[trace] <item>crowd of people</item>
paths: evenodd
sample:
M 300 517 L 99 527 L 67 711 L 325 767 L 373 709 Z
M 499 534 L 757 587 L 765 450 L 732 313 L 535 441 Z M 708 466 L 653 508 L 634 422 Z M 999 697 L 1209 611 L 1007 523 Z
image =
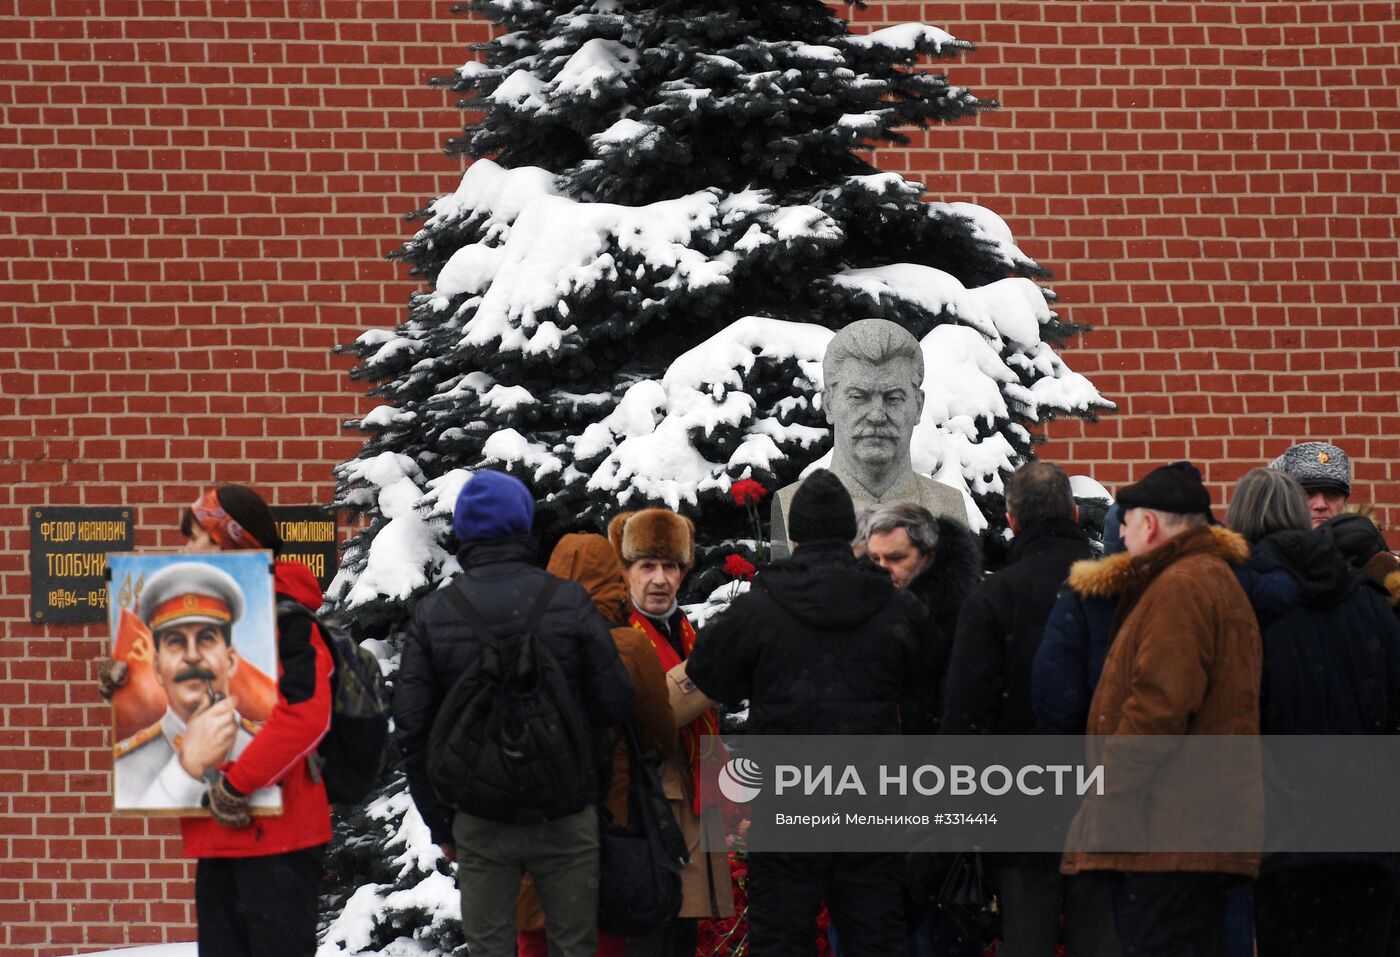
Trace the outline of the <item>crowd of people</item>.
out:
M 1082 527 L 1067 474 L 1052 462 L 1031 462 L 1008 479 L 1005 496 L 1010 542 L 1002 568 L 986 574 L 978 541 L 963 523 L 908 502 L 857 510 L 837 476 L 817 469 L 792 494 L 785 523 L 792 555 L 761 569 L 750 589 L 697 632 L 676 599 L 694 557 L 694 528 L 686 518 L 657 507 L 617 516 L 608 536 L 567 535 L 548 560 L 549 571 L 579 586 L 558 592 L 539 632 L 558 652 L 599 722 L 634 720 L 665 763 L 666 793 L 691 850 L 680 911 L 663 928 L 640 939 L 591 934 L 589 884 L 556 881 L 556 867 L 598 874 L 596 845 L 567 844 L 553 821 L 529 824 L 448 812 L 433 794 L 429 729 L 434 711 L 480 642 L 443 597 L 429 596 L 416 611 L 398 687 L 399 728 L 414 796 L 445 852 L 458 860 L 468 946 L 491 957 L 523 952 L 693 955 L 697 919 L 732 914 L 730 880 L 713 837 L 720 820 L 700 799 L 701 742 L 718 731 L 718 709 L 748 707 L 747 731 L 764 734 L 1385 734 L 1400 730 L 1400 625 L 1392 608 L 1400 565 L 1370 518 L 1347 510 L 1352 468 L 1343 449 L 1309 441 L 1241 479 L 1221 525 L 1198 470 L 1184 461 L 1161 466 L 1120 491 L 1107 519 L 1101 557 Z M 1085 851 L 1074 837 L 1095 830 L 1094 808 L 1086 804 L 1071 826 L 1069 852 L 984 855 L 1001 913 L 999 955 L 1094 957 L 1123 954 L 1387 954 L 1400 891 L 1394 861 L 1388 855 L 1271 855 L 1234 851 L 1165 853 Z M 981 943 L 961 939 L 913 876 L 922 864 L 886 853 L 750 853 L 748 857 L 748 949 L 758 956 L 812 953 L 817 912 L 829 910 L 836 953 L 853 955 L 979 954 Z M 530 495 L 509 477 L 478 472 L 457 504 L 464 590 L 480 603 L 497 639 L 518 630 L 543 573 L 529 567 Z M 1167 768 L 1136 798 L 1149 832 L 1172 770 Z M 625 768 L 614 760 L 611 779 L 594 789 L 616 814 Z M 476 498 L 485 487 L 515 489 L 488 505 Z M 586 821 L 595 813 L 582 795 L 567 806 Z M 591 625 L 574 612 L 592 600 L 599 614 Z M 538 807 L 514 806 L 526 817 L 550 811 L 543 793 Z M 1244 788 L 1239 810 L 1258 811 Z M 614 693 L 630 677 L 633 699 Z M 612 645 L 626 669 L 603 652 Z
M 1365 510 L 1350 509 L 1351 461 L 1336 445 L 1305 441 L 1239 480 L 1221 525 L 1199 471 L 1185 461 L 1162 465 L 1117 492 L 1099 549 L 1083 529 L 1066 471 L 1051 462 L 1029 462 L 1009 478 L 1004 496 L 1010 544 L 995 572 L 983 570 L 983 547 L 965 524 L 906 501 L 857 510 L 838 476 L 818 468 L 790 496 L 785 524 L 792 555 L 760 569 L 750 588 L 698 630 L 677 601 L 696 554 L 694 523 L 663 507 L 620 513 L 603 534 L 567 533 L 541 557 L 530 488 L 512 476 L 482 469 L 464 485 L 452 516 L 461 572 L 415 602 L 394 690 L 395 731 L 413 800 L 443 855 L 456 864 L 466 944 L 474 957 L 694 957 L 700 920 L 733 916 L 736 905 L 719 812 L 699 786 L 723 710 L 748 707 L 747 731 L 766 734 L 1149 735 L 1390 734 L 1400 731 L 1400 563 Z M 1069 851 L 983 855 L 1000 911 L 1000 957 L 1155 955 L 1384 955 L 1400 952 L 1400 857 L 1383 854 L 1096 851 L 1077 840 L 1098 826 L 1090 801 L 1069 826 Z M 201 938 L 232 940 L 220 953 L 314 953 L 314 871 L 329 833 L 327 801 L 308 756 L 329 722 L 327 648 L 313 621 L 282 633 L 278 710 L 234 759 L 199 767 L 212 815 L 185 822 L 186 849 L 199 860 L 196 891 Z M 813 954 L 818 910 L 830 912 L 835 952 L 846 957 L 925 957 L 981 954 L 981 942 L 962 939 L 927 891 L 939 861 L 886 853 L 767 853 L 748 856 L 747 951 L 759 957 Z M 630 936 L 599 929 L 600 820 L 627 822 L 634 760 L 655 761 L 674 822 L 688 849 L 674 915 Z M 192 549 L 279 547 L 262 500 L 227 486 L 202 499 L 185 518 Z M 1171 801 L 1191 801 L 1190 784 L 1165 766 L 1128 797 L 1149 834 Z M 231 708 L 199 703 L 187 721 L 217 727 L 228 752 L 238 728 Z M 274 781 L 284 789 L 282 818 L 248 817 L 245 796 Z M 317 599 L 295 567 L 278 564 L 277 591 L 310 607 Z M 453 738 L 443 714 L 467 709 L 482 719 Z M 102 672 L 104 694 L 122 683 L 119 668 Z M 621 727 L 631 727 L 646 756 L 625 747 Z M 194 661 L 201 653 L 193 640 L 175 650 Z M 1239 795 L 1241 813 L 1255 812 L 1247 787 Z

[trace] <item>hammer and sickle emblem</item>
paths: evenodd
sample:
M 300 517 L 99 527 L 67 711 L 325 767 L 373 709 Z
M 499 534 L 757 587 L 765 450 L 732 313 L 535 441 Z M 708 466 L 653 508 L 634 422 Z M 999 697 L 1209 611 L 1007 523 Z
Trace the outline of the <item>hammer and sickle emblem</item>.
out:
M 1329 456 L 1327 452 L 1323 451 L 1318 453 L 1317 457 L 1318 463 L 1326 464 L 1329 460 Z
M 197 603 L 197 596 L 190 594 L 184 596 L 182 601 L 184 609 L 192 609 L 196 607 Z

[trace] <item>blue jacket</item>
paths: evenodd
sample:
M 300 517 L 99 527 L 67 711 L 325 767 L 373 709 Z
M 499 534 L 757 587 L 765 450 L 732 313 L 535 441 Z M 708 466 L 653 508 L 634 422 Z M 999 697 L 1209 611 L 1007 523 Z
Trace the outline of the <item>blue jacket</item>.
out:
M 1072 567 L 1067 585 L 1060 592 L 1046 624 L 1045 633 L 1032 665 L 1032 705 L 1042 732 L 1076 734 L 1084 732 L 1089 708 L 1114 632 L 1118 593 L 1099 593 L 1085 583 L 1102 577 L 1089 574 L 1096 562 L 1081 562 Z M 1260 621 L 1261 631 L 1298 598 L 1300 585 L 1288 569 L 1266 554 L 1251 551 L 1243 538 L 1221 526 L 1212 526 L 1220 556 L 1229 563 Z M 1127 565 L 1128 556 L 1120 553 L 1097 561 Z

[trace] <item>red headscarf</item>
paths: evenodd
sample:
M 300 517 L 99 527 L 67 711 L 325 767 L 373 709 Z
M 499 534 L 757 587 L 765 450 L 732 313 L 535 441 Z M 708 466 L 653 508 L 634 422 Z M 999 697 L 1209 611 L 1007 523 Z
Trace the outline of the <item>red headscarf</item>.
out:
M 222 549 L 233 550 L 243 549 L 254 550 L 263 549 L 267 547 L 228 514 L 219 501 L 216 489 L 212 489 L 190 507 L 196 520 L 209 536 L 212 541 Z

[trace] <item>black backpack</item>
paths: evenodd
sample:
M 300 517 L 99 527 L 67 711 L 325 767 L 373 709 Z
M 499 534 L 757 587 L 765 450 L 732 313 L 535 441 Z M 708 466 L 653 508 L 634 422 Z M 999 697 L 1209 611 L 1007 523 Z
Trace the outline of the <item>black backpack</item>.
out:
M 628 822 L 624 825 L 614 822 L 600 801 L 600 844 L 599 929 L 629 938 L 656 929 L 679 913 L 683 894 L 681 873 L 688 862 L 688 848 L 663 789 L 656 764 L 642 751 L 634 718 L 623 724 L 623 733 L 629 754 Z
M 321 618 L 299 603 L 282 599 L 277 606 L 279 625 L 287 617 L 306 616 L 317 626 L 331 654 L 335 669 L 331 679 L 331 724 L 312 762 L 313 779 L 318 776 L 325 782 L 328 800 L 335 804 L 354 804 L 364 800 L 376 785 L 385 765 L 389 736 L 389 705 L 382 672 L 377 659 L 369 650 L 361 647 L 337 620 Z
M 597 784 L 597 742 L 591 725 L 575 698 L 563 669 L 535 633 L 562 581 L 551 576 L 545 582 L 519 636 L 498 639 L 458 585 L 449 586 L 447 594 L 479 640 L 480 650 L 449 690 L 430 729 L 427 752 L 427 774 L 430 782 L 444 804 L 470 815 L 507 824 L 537 823 L 577 813 L 593 802 Z

